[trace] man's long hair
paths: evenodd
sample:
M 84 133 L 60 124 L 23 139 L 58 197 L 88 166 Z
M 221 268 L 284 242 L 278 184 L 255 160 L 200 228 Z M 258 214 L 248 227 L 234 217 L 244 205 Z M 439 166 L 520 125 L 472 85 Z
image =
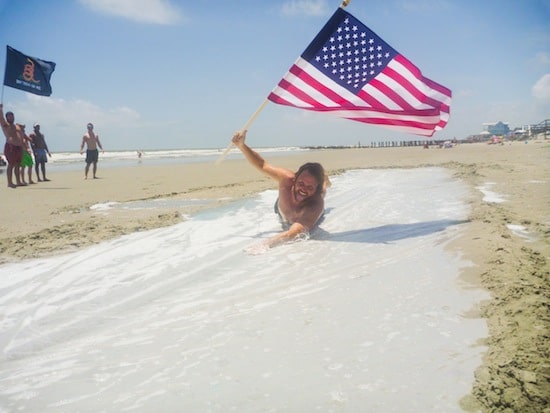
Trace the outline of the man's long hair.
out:
M 313 176 L 316 180 L 318 184 L 316 190 L 316 194 L 324 194 L 328 186 L 330 186 L 330 182 L 325 174 L 324 168 L 321 164 L 314 162 L 309 162 L 302 165 L 295 174 L 295 177 L 298 178 L 302 172 L 306 171 Z

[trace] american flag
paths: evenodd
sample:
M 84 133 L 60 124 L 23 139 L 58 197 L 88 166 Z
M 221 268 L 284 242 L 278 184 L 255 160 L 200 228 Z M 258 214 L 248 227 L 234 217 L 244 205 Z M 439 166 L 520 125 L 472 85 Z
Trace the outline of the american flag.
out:
M 339 117 L 390 128 L 394 131 L 425 136 L 431 136 L 447 124 L 450 112 L 451 90 L 423 76 L 419 69 L 353 16 L 339 8 L 267 98 L 274 103 L 320 112 L 330 113 Z

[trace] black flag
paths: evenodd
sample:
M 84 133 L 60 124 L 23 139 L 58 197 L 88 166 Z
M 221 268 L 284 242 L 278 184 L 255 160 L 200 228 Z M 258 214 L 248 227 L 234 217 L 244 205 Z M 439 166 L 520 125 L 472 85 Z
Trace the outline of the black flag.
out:
M 52 92 L 50 83 L 50 79 L 56 65 L 55 63 L 28 56 L 7 45 L 6 64 L 4 80 L 4 85 L 42 96 L 50 96 Z

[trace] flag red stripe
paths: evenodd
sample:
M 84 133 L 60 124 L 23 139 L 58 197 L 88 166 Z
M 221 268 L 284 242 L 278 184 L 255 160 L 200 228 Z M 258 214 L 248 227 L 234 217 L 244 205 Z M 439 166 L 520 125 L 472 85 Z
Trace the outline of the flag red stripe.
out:
M 401 108 L 405 110 L 414 108 L 401 96 L 387 85 L 377 78 L 370 81 L 369 84 L 391 100 L 395 103 Z
M 394 60 L 398 62 L 402 65 L 412 74 L 423 83 L 429 89 L 431 89 L 443 95 L 444 95 L 445 99 L 451 99 L 452 92 L 447 88 L 423 76 L 419 69 L 406 58 L 401 55 L 397 55 Z M 434 106 L 437 106 L 445 102 L 442 100 L 438 100 L 434 98 L 431 104 Z
M 426 95 L 421 92 L 406 78 L 400 73 L 396 71 L 390 67 L 386 67 L 383 72 L 385 74 L 394 80 L 410 93 L 414 97 L 420 102 L 425 102 Z M 438 105 L 431 104 L 432 107 L 436 107 Z
M 347 106 L 352 106 L 353 104 L 342 96 L 320 82 L 308 74 L 305 70 L 294 64 L 289 71 L 301 80 L 325 96 L 333 102 L 338 105 Z
M 294 85 L 283 78 L 278 85 L 285 90 L 299 99 L 312 106 L 317 107 L 324 107 L 324 105 L 318 101 L 314 99 L 308 94 L 304 92 L 300 89 Z

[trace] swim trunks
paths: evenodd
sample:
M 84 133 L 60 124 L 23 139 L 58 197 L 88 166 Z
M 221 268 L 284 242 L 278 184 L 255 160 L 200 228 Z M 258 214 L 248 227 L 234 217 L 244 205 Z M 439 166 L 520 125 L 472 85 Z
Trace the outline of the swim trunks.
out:
M 86 158 L 85 162 L 88 164 L 93 163 L 98 161 L 98 150 L 96 149 L 94 150 L 87 150 L 86 154 Z
M 21 163 L 23 151 L 21 146 L 17 146 L 9 143 L 6 143 L 4 147 L 4 154 L 9 164 L 13 164 L 18 165 Z
M 23 153 L 21 162 L 21 166 L 24 167 L 29 167 L 34 165 L 33 159 L 31 155 L 25 150 Z
M 40 148 L 39 149 L 35 149 L 34 154 L 36 164 L 43 163 L 49 162 L 47 160 L 47 153 L 46 149 Z

